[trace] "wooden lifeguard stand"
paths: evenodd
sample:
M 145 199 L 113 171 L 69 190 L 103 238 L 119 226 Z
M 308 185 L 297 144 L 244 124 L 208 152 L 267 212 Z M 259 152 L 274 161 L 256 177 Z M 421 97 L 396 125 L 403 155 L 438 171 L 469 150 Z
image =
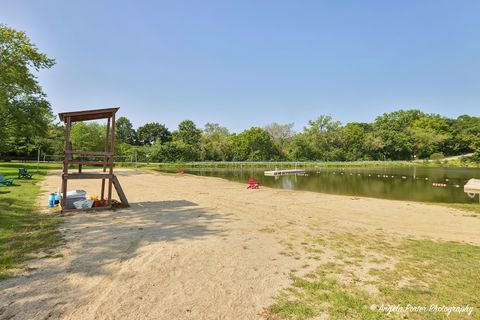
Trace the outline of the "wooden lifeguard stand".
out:
M 115 107 L 111 108 L 60 113 L 58 118 L 65 123 L 65 145 L 63 165 L 61 207 L 63 211 L 67 210 L 66 206 L 67 202 L 67 187 L 69 179 L 102 179 L 101 190 L 101 199 L 105 201 L 105 186 L 106 180 L 108 180 L 107 207 L 100 207 L 94 209 L 108 209 L 112 207 L 112 186 L 114 186 L 123 205 L 128 206 L 128 202 L 118 180 L 113 171 L 114 161 L 115 139 L 115 115 L 119 108 Z M 70 139 L 70 132 L 73 123 L 82 121 L 97 120 L 99 119 L 107 119 L 105 146 L 104 151 L 94 151 L 72 150 L 72 145 Z M 99 173 L 88 173 L 82 172 L 82 165 L 99 165 L 103 166 L 103 172 Z M 74 155 L 101 159 L 96 161 L 75 159 Z M 78 173 L 69 173 L 69 165 L 78 165 Z

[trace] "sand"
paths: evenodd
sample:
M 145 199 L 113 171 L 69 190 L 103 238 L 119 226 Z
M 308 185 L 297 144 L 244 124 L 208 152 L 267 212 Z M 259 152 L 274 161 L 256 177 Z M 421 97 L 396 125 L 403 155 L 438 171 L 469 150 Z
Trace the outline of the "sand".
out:
M 258 319 L 263 317 L 265 308 L 273 303 L 275 295 L 290 284 L 289 272 L 305 263 L 302 259 L 280 254 L 284 248 L 281 244 L 282 238 L 324 231 L 361 233 L 378 232 L 408 237 L 448 240 L 480 244 L 480 220 L 461 211 L 444 207 L 408 202 L 361 198 L 265 188 L 247 190 L 245 185 L 216 178 L 172 175 L 121 169 L 117 174 L 131 205 L 129 209 L 85 213 L 77 212 L 66 216 L 61 229 L 66 241 L 56 250 L 57 258 L 41 258 L 41 254 L 28 262 L 28 269 L 16 277 L 0 282 L 0 319 Z M 81 188 L 98 195 L 99 181 L 84 180 L 71 183 L 68 189 Z M 57 190 L 61 180 L 58 173 L 51 173 L 43 183 L 44 190 Z M 42 205 L 48 203 L 46 192 L 39 200 Z

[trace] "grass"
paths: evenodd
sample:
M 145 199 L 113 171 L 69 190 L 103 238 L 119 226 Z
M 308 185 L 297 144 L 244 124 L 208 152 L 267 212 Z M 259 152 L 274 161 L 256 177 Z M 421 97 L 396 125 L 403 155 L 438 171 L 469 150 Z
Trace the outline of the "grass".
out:
M 478 265 L 480 258 L 480 247 L 456 242 L 440 242 L 428 240 L 390 239 L 383 235 L 357 235 L 348 234 L 334 234 L 322 238 L 322 246 L 337 252 L 336 259 L 332 262 L 321 264 L 316 270 L 301 277 L 291 275 L 292 285 L 277 296 L 275 303 L 269 308 L 267 313 L 271 319 L 307 319 L 325 315 L 331 319 L 480 319 L 480 269 Z M 449 318 L 445 312 L 415 312 L 411 310 L 403 314 L 378 311 L 381 305 L 388 306 L 426 306 L 428 311 L 431 305 L 446 306 L 469 306 L 474 308 L 473 314 L 453 313 Z M 353 259 L 360 261 L 357 266 L 348 262 Z M 372 286 L 375 290 L 366 290 L 367 286 Z M 368 272 L 362 275 L 362 270 Z M 313 244 L 312 239 L 307 240 Z
M 334 279 L 320 276 L 316 277 L 311 274 L 309 278 L 304 279 L 296 277 L 292 277 L 293 285 L 288 291 L 277 298 L 277 303 L 270 308 L 271 313 L 280 315 L 282 318 L 295 319 L 308 319 L 323 313 L 329 315 L 331 319 L 383 319 L 381 314 L 372 310 L 367 306 L 371 305 L 373 300 L 360 290 L 349 289 L 344 285 Z M 318 274 L 322 273 L 319 269 Z
M 474 213 L 471 215 L 475 217 L 480 216 L 480 204 L 476 203 L 436 203 L 434 204 L 441 205 L 457 209 L 471 213 Z
M 36 164 L 28 163 L 0 163 L 0 171 L 5 177 L 15 178 L 13 186 L 0 187 L 0 280 L 5 279 L 12 276 L 14 269 L 22 268 L 27 254 L 33 253 L 43 250 L 47 250 L 57 245 L 61 239 L 61 235 L 57 228 L 62 219 L 58 215 L 48 214 L 40 214 L 36 204 L 36 199 L 40 192 L 39 182 L 43 179 L 48 169 L 52 169 L 52 165 L 43 165 L 37 170 Z M 33 179 L 17 179 L 18 171 L 18 167 L 26 167 L 33 175 Z

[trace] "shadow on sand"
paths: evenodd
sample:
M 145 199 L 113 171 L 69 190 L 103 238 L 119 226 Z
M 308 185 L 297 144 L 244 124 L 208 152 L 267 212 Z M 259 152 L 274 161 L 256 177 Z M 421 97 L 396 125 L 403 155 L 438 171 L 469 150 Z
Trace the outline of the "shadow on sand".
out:
M 209 212 L 192 202 L 183 200 L 132 203 L 130 208 L 115 211 L 81 212 L 66 217 L 62 227 L 65 238 L 65 245 L 60 248 L 59 252 L 66 255 L 64 257 L 45 259 L 38 269 L 25 275 L 0 282 L 0 316 L 0 320 L 14 315 L 19 318 L 61 317 L 64 309 L 76 297 L 73 293 L 82 291 L 82 284 L 77 283 L 75 288 L 67 279 L 72 275 L 89 278 L 98 276 L 113 277 L 112 271 L 120 267 L 122 263 L 137 256 L 139 248 L 161 242 L 185 241 L 213 236 L 222 237 L 225 225 L 231 218 L 227 216 Z

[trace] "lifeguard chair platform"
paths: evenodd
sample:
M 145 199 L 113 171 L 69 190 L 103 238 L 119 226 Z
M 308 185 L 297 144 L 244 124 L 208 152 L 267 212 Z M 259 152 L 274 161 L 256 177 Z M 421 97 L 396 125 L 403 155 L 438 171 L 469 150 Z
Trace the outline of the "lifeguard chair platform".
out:
M 106 206 L 102 207 L 97 207 L 94 209 L 110 209 L 112 206 L 112 188 L 114 186 L 123 205 L 127 206 L 129 205 L 126 197 L 117 178 L 114 174 L 115 132 L 115 117 L 116 113 L 119 109 L 117 106 L 111 108 L 59 113 L 59 119 L 65 123 L 65 144 L 62 179 L 62 193 L 61 204 L 62 212 L 68 210 L 66 207 L 67 199 L 67 192 L 68 180 L 73 179 L 102 179 L 101 190 L 101 199 L 105 201 L 105 184 L 108 183 L 106 202 Z M 72 150 L 72 145 L 70 139 L 70 132 L 73 123 L 83 121 L 98 120 L 101 119 L 107 119 L 105 142 L 105 146 L 104 151 L 96 151 Z M 96 165 L 104 167 L 101 173 L 93 172 L 88 173 L 82 171 L 82 165 Z M 78 172 L 69 172 L 69 165 L 78 165 Z M 87 157 L 89 160 L 80 159 L 77 157 Z M 99 158 L 99 160 L 90 160 L 93 158 Z

